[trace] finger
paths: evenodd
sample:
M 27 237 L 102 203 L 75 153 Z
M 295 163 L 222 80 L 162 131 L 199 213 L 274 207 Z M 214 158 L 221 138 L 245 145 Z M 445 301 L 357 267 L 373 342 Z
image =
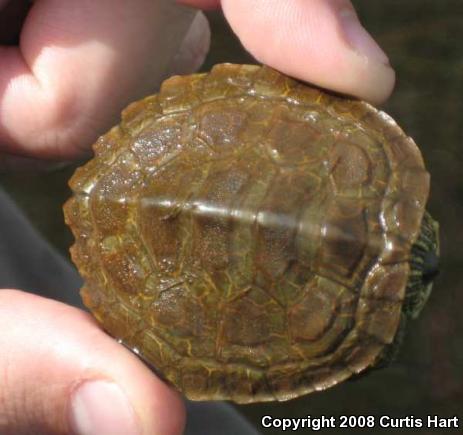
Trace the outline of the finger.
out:
M 180 434 L 184 425 L 184 408 L 180 397 L 143 365 L 134 355 L 103 333 L 89 315 L 69 306 L 33 295 L 13 290 L 0 290 L 0 350 L 0 433 L 28 434 L 33 433 L 66 433 L 110 435 L 125 434 Z
M 349 0 L 255 0 L 222 0 L 222 8 L 228 20 L 245 47 L 260 61 L 299 79 L 311 82 L 320 86 L 360 97 L 374 103 L 381 103 L 389 96 L 393 88 L 395 76 L 387 57 L 372 38 L 360 24 L 354 9 Z
M 210 31 L 209 24 L 206 17 L 202 12 L 198 12 L 189 29 L 182 43 L 178 52 L 173 58 L 166 75 L 166 78 L 171 75 L 176 74 L 188 74 L 198 70 L 203 63 L 209 50 L 210 44 Z
M 88 148 L 98 135 L 117 120 L 121 109 L 130 101 L 155 90 L 164 76 L 186 33 L 196 13 L 193 9 L 177 5 L 170 0 L 100 0 L 96 2 L 89 0 L 37 0 L 32 6 L 24 24 L 19 47 L 0 47 L 0 146 L 6 152 L 45 157 L 69 158 Z

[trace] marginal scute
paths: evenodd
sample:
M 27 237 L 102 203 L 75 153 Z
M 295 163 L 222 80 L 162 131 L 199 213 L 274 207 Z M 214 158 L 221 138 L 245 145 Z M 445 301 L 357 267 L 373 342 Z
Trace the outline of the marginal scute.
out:
M 375 340 L 370 337 L 367 337 L 362 340 L 361 346 L 355 346 L 344 360 L 344 362 L 349 369 L 354 373 L 358 374 L 367 368 L 374 366 L 374 364 L 378 357 L 384 347 L 384 345 Z
M 383 265 L 377 264 L 371 269 L 366 278 L 364 284 L 364 291 L 361 292 L 365 298 L 370 298 L 380 300 L 387 300 L 393 302 L 401 302 L 405 296 L 405 290 L 409 272 L 409 266 L 407 262 L 395 263 L 397 264 Z
M 241 97 L 247 93 L 252 86 L 255 73 L 259 71 L 259 67 L 251 65 L 220 64 L 215 66 L 205 78 L 203 84 L 203 93 L 204 91 L 203 101 L 210 101 L 218 99 L 223 99 L 237 97 Z
M 391 168 L 399 167 L 403 170 L 407 168 L 419 169 L 424 167 L 423 159 L 419 150 L 414 142 L 411 138 L 407 137 L 401 132 L 397 132 L 398 127 L 396 125 L 392 126 L 389 126 L 389 131 L 383 135 L 389 143 L 389 147 L 387 147 L 389 160 L 390 158 Z
M 142 330 L 146 328 L 143 319 L 139 319 L 135 314 L 135 310 L 127 305 L 120 305 L 117 309 L 113 309 L 113 306 L 109 305 L 104 301 L 106 306 L 105 317 L 105 324 L 108 330 L 114 331 L 113 334 L 117 336 L 120 341 L 128 341 Z M 124 324 L 119 321 L 121 317 L 127 320 Z
M 299 82 L 295 82 L 294 86 L 290 87 L 285 95 L 287 101 L 293 104 L 302 106 L 313 112 L 316 112 L 317 107 L 320 103 L 324 94 L 322 90 L 317 88 L 305 85 Z
M 430 177 L 429 173 L 422 168 L 416 169 L 408 169 L 403 171 L 401 179 L 400 190 L 409 197 L 412 201 L 416 203 L 422 207 L 426 204 L 428 194 L 430 187 Z
M 385 199 L 383 203 L 384 210 L 383 213 L 383 218 L 386 225 L 387 231 L 391 232 L 399 236 L 406 241 L 416 240 L 419 234 L 420 224 L 423 217 L 423 206 L 416 201 L 407 198 L 403 195 L 399 196 L 395 194 L 393 197 Z
M 138 133 L 143 128 L 147 121 L 158 118 L 162 113 L 162 109 L 159 102 L 159 98 L 157 95 L 147 96 L 144 100 L 133 102 L 122 111 L 122 123 L 121 123 L 123 130 L 133 133 Z M 149 113 L 149 117 L 145 116 Z
M 197 74 L 192 76 L 174 76 L 163 82 L 159 96 L 159 103 L 164 114 L 172 113 L 190 109 L 192 106 L 197 105 L 201 102 L 201 90 L 204 74 Z
M 410 269 L 411 250 L 418 237 L 429 191 L 429 179 L 419 149 L 388 116 L 362 101 L 333 94 L 287 77 L 265 66 L 224 64 L 215 66 L 210 73 L 173 77 L 164 82 L 159 93 L 127 106 L 120 122 L 94 144 L 95 157 L 76 171 L 70 182 L 74 195 L 64 207 L 65 218 L 76 239 L 70 253 L 86 283 L 80 292 L 85 303 L 106 330 L 145 360 L 164 379 L 193 400 L 231 400 L 242 403 L 273 400 L 288 400 L 313 391 L 326 389 L 376 364 L 385 347 L 394 341 L 400 321 Z
M 360 120 L 361 124 L 365 124 L 371 113 L 373 117 L 377 115 L 377 111 L 373 108 L 364 102 L 359 100 L 339 98 L 333 98 L 330 104 L 330 108 L 339 116 L 345 119 L 348 119 L 355 124 L 358 125 Z
M 378 259 L 378 263 L 383 265 L 400 263 L 405 262 L 410 260 L 411 245 L 410 241 L 395 232 L 388 231 L 384 233 L 382 238 L 383 242 L 383 248 Z
M 125 148 L 130 138 L 125 134 L 123 130 L 120 126 L 115 126 L 105 135 L 104 139 L 101 137 L 96 141 L 92 148 L 95 154 L 95 155 L 99 157 L 99 166 L 104 164 L 107 166 L 113 164 L 115 159 L 117 155 L 117 151 Z
M 366 299 L 361 298 L 359 301 L 356 316 L 360 331 L 384 344 L 390 344 L 393 340 L 400 322 L 401 310 L 401 303 L 393 301 Z
M 137 340 L 141 349 L 144 349 L 143 356 L 147 361 L 156 361 L 156 365 L 155 369 L 160 370 L 166 369 L 166 366 L 173 365 L 179 361 L 181 357 L 174 352 L 167 343 L 163 342 L 157 335 L 150 330 L 140 331 L 140 338 Z
M 263 67 L 256 73 L 253 90 L 257 95 L 261 95 L 268 98 L 280 98 L 286 96 L 296 84 L 294 80 L 287 77 L 270 68 Z

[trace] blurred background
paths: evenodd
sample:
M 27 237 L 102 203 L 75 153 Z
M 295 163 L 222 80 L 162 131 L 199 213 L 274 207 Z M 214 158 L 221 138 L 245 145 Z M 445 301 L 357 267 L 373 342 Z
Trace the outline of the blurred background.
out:
M 459 0 L 391 0 L 385 1 L 353 0 L 362 21 L 384 48 L 397 72 L 397 87 L 390 101 L 383 107 L 420 146 L 432 178 L 429 211 L 441 224 L 441 273 L 435 282 L 434 291 L 419 319 L 410 323 L 402 350 L 397 361 L 388 368 L 340 385 L 328 391 L 314 394 L 285 403 L 271 403 L 241 406 L 240 410 L 265 434 L 281 433 L 279 429 L 263 429 L 260 423 L 263 415 L 284 418 L 328 415 L 389 415 L 395 417 L 437 415 L 441 417 L 463 416 L 463 291 L 463 265 L 461 260 L 463 253 L 463 2 Z M 70 194 L 66 183 L 75 168 L 69 167 L 45 173 L 0 174 L 0 184 L 22 208 L 39 231 L 66 257 L 73 239 L 64 224 L 61 206 Z M 252 62 L 225 22 L 220 12 L 208 13 L 212 29 L 212 49 L 202 69 L 207 70 L 217 62 Z M 386 432 L 397 434 L 408 433 L 433 434 L 449 432 L 445 429 L 393 429 Z M 352 429 L 347 433 L 381 432 L 377 429 Z M 325 433 L 336 434 L 347 429 L 324 429 Z

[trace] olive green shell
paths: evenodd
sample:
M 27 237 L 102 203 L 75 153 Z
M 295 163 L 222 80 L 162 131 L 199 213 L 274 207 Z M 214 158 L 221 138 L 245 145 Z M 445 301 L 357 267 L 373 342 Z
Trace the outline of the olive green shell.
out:
M 285 400 L 316 390 L 326 389 L 373 365 L 385 347 L 392 342 L 398 328 L 407 280 L 411 246 L 418 237 L 429 190 L 429 177 L 418 148 L 387 115 L 360 101 L 336 96 L 293 80 L 267 67 L 222 64 L 207 74 L 173 77 L 164 82 L 159 93 L 130 105 L 123 113 L 121 123 L 95 142 L 95 158 L 77 170 L 70 183 L 74 194 L 65 207 L 66 220 L 77 239 L 71 254 L 86 283 L 81 293 L 85 303 L 105 329 L 151 364 L 162 376 L 192 400 L 228 399 L 238 402 Z

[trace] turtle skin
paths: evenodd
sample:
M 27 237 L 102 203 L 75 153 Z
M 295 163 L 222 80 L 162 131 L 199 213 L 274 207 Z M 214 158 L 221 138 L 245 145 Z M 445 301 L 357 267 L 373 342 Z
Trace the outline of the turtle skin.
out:
M 122 115 L 122 121 L 94 144 L 95 157 L 76 171 L 70 182 L 74 195 L 65 206 L 65 218 L 77 239 L 70 253 L 86 283 L 80 292 L 86 305 L 108 333 L 138 354 L 164 378 L 192 400 L 230 400 L 241 403 L 290 399 L 317 390 L 323 390 L 375 365 L 398 332 L 409 274 L 411 249 L 418 238 L 429 191 L 429 177 L 419 150 L 388 115 L 359 100 L 338 96 L 297 81 L 265 66 L 218 64 L 210 73 L 171 77 L 163 83 L 159 93 L 127 106 Z

